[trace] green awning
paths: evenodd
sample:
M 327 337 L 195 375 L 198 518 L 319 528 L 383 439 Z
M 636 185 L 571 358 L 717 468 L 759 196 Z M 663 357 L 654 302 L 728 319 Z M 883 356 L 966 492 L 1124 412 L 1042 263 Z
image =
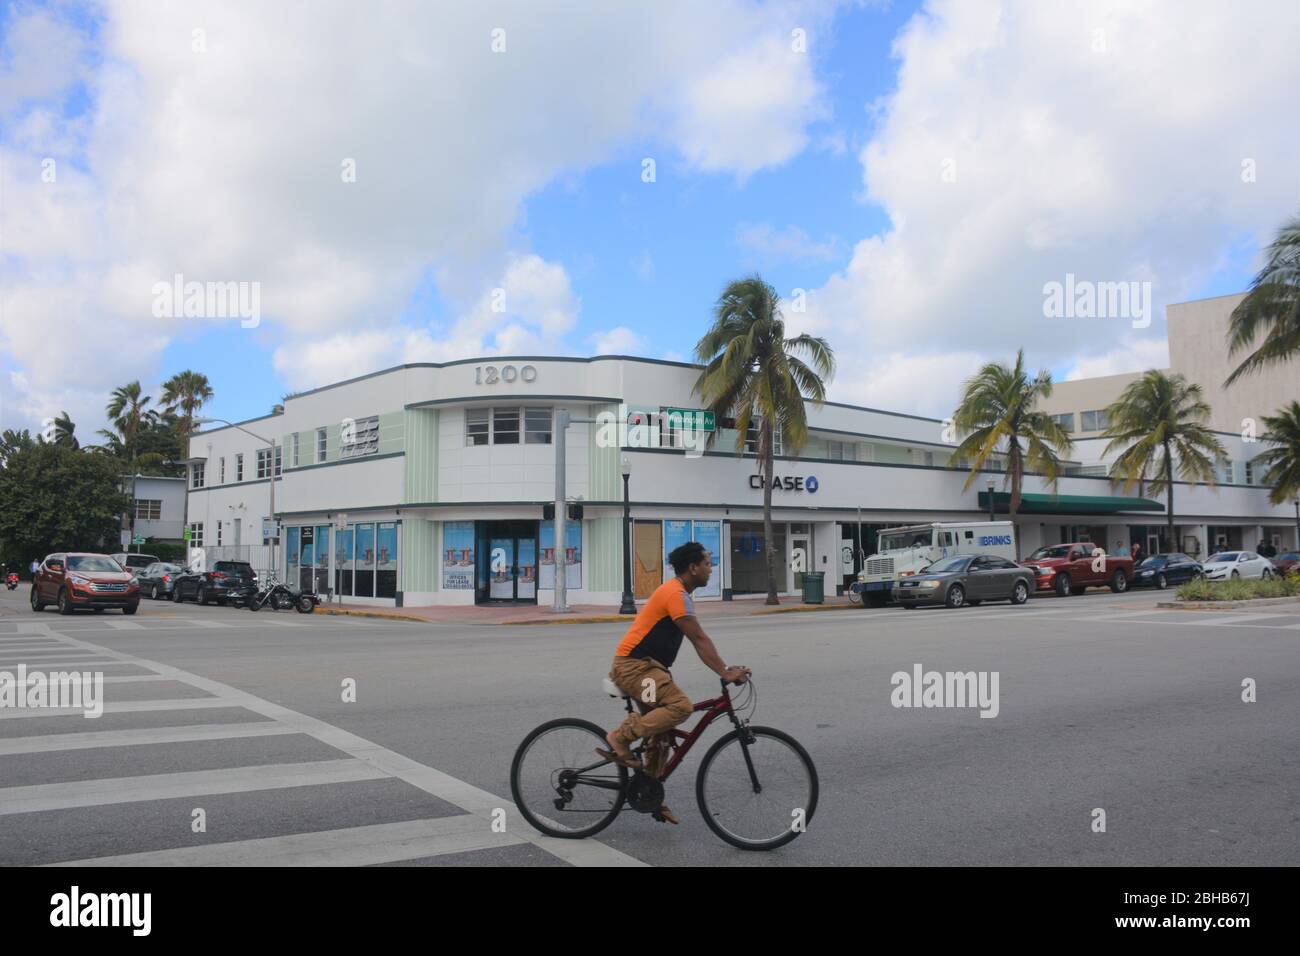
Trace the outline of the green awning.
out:
M 1059 495 L 1023 493 L 1018 514 L 1087 515 L 1100 515 L 1127 512 L 1165 512 L 1165 506 L 1157 501 L 1134 497 Z M 1005 515 L 1009 511 L 1011 495 L 1007 492 L 993 492 L 994 513 Z M 987 490 L 978 493 L 980 510 L 987 512 L 989 507 Z

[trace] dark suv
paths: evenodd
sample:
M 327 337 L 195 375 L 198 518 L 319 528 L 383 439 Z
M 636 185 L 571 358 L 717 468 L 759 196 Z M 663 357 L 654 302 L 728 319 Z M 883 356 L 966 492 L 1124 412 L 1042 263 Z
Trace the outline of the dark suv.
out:
M 90 608 L 98 612 L 108 608 L 119 608 L 127 615 L 136 614 L 140 599 L 139 587 L 132 574 L 123 570 L 120 564 L 107 555 L 90 553 L 58 553 L 47 556 L 34 577 L 30 599 L 32 611 L 40 612 L 48 604 L 56 604 L 61 614 L 70 614 L 77 608 Z
M 232 600 L 239 603 L 249 590 L 256 587 L 257 576 L 248 562 L 223 560 L 215 562 L 211 570 L 202 572 L 188 571 L 175 577 L 172 583 L 172 601 L 179 603 L 191 598 L 204 605 L 213 602 L 226 603 Z

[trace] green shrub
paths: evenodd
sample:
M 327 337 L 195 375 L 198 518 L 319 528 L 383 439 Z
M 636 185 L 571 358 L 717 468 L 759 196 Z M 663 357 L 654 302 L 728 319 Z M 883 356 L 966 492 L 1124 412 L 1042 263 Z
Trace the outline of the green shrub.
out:
M 1292 573 L 1284 577 L 1274 577 L 1268 580 L 1248 580 L 1238 579 L 1212 582 L 1202 578 L 1183 584 L 1176 589 L 1179 600 L 1192 601 L 1233 601 L 1294 596 L 1300 596 L 1300 574 Z

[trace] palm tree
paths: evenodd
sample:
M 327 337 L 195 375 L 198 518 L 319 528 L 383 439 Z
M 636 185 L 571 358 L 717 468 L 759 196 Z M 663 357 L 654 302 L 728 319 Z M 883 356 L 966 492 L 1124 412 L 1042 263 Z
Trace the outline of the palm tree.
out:
M 0 465 L 4 464 L 14 453 L 32 448 L 37 442 L 27 429 L 19 430 L 6 429 L 0 436 Z
M 1111 439 L 1103 452 L 1103 457 L 1120 448 L 1124 449 L 1111 466 L 1109 476 L 1127 489 L 1144 479 L 1149 480 L 1151 493 L 1158 495 L 1165 490 L 1167 497 L 1167 549 L 1178 550 L 1179 544 L 1175 536 L 1173 484 L 1175 468 L 1182 479 L 1194 483 L 1215 484 L 1214 465 L 1226 455 L 1224 448 L 1207 424 L 1211 408 L 1203 401 L 1201 386 L 1187 382 L 1181 374 L 1168 374 L 1159 370 L 1150 370 L 1127 386 L 1119 398 L 1107 410 L 1109 426 L 1102 436 Z
M 81 446 L 75 436 L 75 425 L 66 411 L 61 411 L 61 415 L 53 420 L 53 434 L 52 443 L 76 450 Z
M 763 515 L 768 593 L 766 604 L 777 605 L 776 560 L 771 515 L 771 502 L 775 429 L 780 429 L 786 454 L 797 455 L 807 440 L 806 400 L 818 405 L 825 401 L 825 383 L 834 373 L 834 354 L 824 338 L 802 334 L 787 339 L 777 291 L 756 275 L 729 283 L 714 305 L 714 322 L 697 344 L 695 354 L 704 367 L 693 389 L 717 418 L 735 417 L 737 454 L 745 454 L 748 433 L 756 418 L 757 452 L 763 483 Z
M 213 397 L 213 391 L 206 376 L 191 370 L 185 370 L 174 375 L 163 383 L 161 401 L 168 411 L 175 415 L 179 409 L 179 427 L 186 446 L 193 429 L 193 421 L 198 410 Z
M 114 389 L 105 413 L 117 430 L 117 434 L 102 429 L 98 432 L 110 443 L 116 440 L 124 454 L 134 463 L 139 438 L 143 429 L 152 425 L 157 420 L 157 412 L 147 408 L 152 396 L 143 395 L 139 380 Z
M 1300 215 L 1284 224 L 1268 250 L 1266 265 L 1254 279 L 1248 294 L 1232 313 L 1228 331 L 1229 356 L 1235 355 L 1253 346 L 1257 336 L 1262 335 L 1261 344 L 1227 377 L 1224 386 L 1231 385 L 1244 375 L 1256 372 L 1271 364 L 1280 364 L 1300 356 Z
M 1056 487 L 1061 471 L 1060 455 L 1072 449 L 1072 440 L 1056 419 L 1037 409 L 1038 399 L 1050 397 L 1053 387 L 1050 372 L 1041 369 L 1031 381 L 1025 368 L 1024 351 L 1020 349 L 1013 369 L 996 362 L 987 363 L 965 385 L 963 398 L 953 417 L 953 422 L 962 440 L 951 456 L 971 460 L 971 467 L 963 490 L 968 490 L 992 454 L 1006 454 L 1007 475 L 1011 488 L 1009 516 L 1013 522 L 1022 502 L 1023 482 L 1026 466 L 1046 479 L 1049 487 Z
M 1260 479 L 1262 483 L 1272 487 L 1268 500 L 1274 504 L 1281 504 L 1300 496 L 1300 402 L 1292 400 L 1289 404 L 1280 409 L 1276 415 L 1261 417 L 1267 431 L 1260 437 L 1275 445 L 1256 457 L 1256 461 L 1268 467 Z

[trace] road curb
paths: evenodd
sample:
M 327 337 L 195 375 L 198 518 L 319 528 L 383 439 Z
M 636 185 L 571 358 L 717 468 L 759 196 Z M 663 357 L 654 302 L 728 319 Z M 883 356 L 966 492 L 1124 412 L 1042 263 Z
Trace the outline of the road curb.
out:
M 1160 609 L 1185 610 L 1235 610 L 1254 607 L 1287 605 L 1300 603 L 1300 597 L 1290 597 L 1252 599 L 1228 601 L 1158 602 L 1156 607 Z
M 427 619 L 411 615 L 395 614 L 378 611 L 367 611 L 347 609 L 327 608 L 319 605 L 314 613 L 341 616 L 351 616 L 397 620 L 419 623 L 438 623 Z

